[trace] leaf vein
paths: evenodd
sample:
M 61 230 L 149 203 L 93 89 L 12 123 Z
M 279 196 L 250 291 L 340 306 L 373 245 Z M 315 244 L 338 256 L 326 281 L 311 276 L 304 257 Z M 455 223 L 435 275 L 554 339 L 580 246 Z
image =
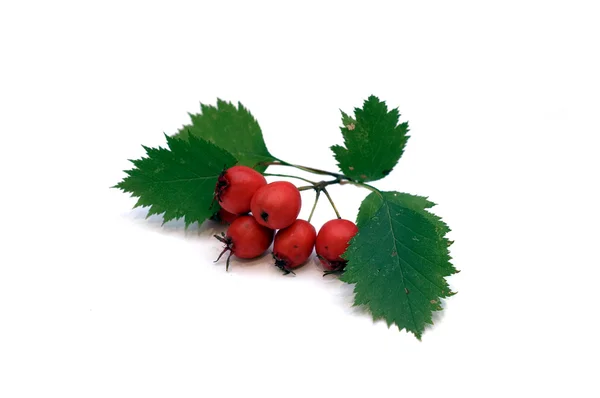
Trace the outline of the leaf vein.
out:
M 393 228 L 392 221 L 389 204 L 384 203 L 388 214 L 390 229 L 392 236 L 394 244 L 394 249 L 397 253 L 397 247 L 395 242 L 399 242 L 398 241 L 395 236 Z M 411 304 L 407 294 L 405 296 L 411 315 L 414 329 L 417 330 L 416 322 Z M 404 278 L 405 280 L 404 273 L 400 264 L 399 257 L 397 262 L 400 272 L 402 279 L 402 283 L 405 287 Z

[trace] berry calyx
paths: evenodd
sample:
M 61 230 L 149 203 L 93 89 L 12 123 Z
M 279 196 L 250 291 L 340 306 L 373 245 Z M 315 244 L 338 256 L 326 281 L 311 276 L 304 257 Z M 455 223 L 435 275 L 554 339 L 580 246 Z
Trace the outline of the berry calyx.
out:
M 273 256 L 275 261 L 275 265 L 285 273 L 283 274 L 294 273 L 290 270 L 300 266 L 305 263 L 312 253 L 316 238 L 316 229 L 307 221 L 298 219 L 289 226 L 278 231 L 274 238 Z
M 266 185 L 258 189 L 252 198 L 251 203 L 251 210 L 253 215 L 260 224 L 272 229 L 280 229 L 288 227 L 296 220 L 301 208 L 301 198 L 300 193 L 294 184 L 284 181 L 278 181 Z
M 241 214 L 248 213 L 250 209 L 251 200 L 256 191 L 267 184 L 266 180 L 263 175 L 250 167 L 242 166 L 235 166 L 223 171 L 219 177 L 216 185 L 214 195 L 223 209 L 232 214 Z
M 222 208 L 217 212 L 212 215 L 211 220 L 214 221 L 218 222 L 222 224 L 230 224 L 241 215 L 234 214 L 229 212 Z
M 230 253 L 227 259 L 226 266 L 226 270 L 228 270 L 231 256 L 234 255 L 239 258 L 248 259 L 257 257 L 264 253 L 268 248 L 273 240 L 273 231 L 261 225 L 250 215 L 241 216 L 234 220 L 227 230 L 226 234 L 218 235 L 213 236 L 226 245 L 215 262 L 219 261 L 223 254 L 229 251 Z
M 358 231 L 357 226 L 351 221 L 343 219 L 334 219 L 325 223 L 321 228 L 317 236 L 315 245 L 318 258 L 325 269 L 327 273 L 341 273 L 347 262 L 348 261 L 341 257 L 348 247 L 350 241 Z

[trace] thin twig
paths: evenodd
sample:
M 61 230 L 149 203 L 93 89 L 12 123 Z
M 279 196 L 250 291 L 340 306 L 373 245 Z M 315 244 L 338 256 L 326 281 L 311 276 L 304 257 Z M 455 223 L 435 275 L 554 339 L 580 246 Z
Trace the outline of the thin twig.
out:
M 326 189 L 327 188 L 322 188 L 323 193 L 325 194 L 329 201 L 332 207 L 335 212 L 338 219 L 341 219 L 341 217 L 330 195 Z
M 312 218 L 316 207 L 320 196 L 320 190 L 316 190 L 316 195 L 314 203 L 309 216 L 308 219 L 309 224 Z
M 377 193 L 379 196 L 383 196 L 380 190 L 368 184 L 361 182 L 355 180 L 342 174 L 331 172 L 310 167 L 292 164 L 281 160 L 277 160 L 269 162 L 262 162 L 257 165 L 267 166 L 274 165 L 292 167 L 315 174 L 324 175 L 335 177 L 335 180 L 327 181 L 322 181 L 317 183 L 303 178 L 289 175 L 277 174 L 264 174 L 269 175 L 286 177 L 297 178 L 303 180 L 312 184 L 312 187 L 300 187 L 299 190 L 315 189 L 325 191 L 324 187 L 331 185 L 338 184 L 342 185 L 346 184 L 350 184 L 368 189 L 373 192 Z M 326 193 L 328 197 L 330 196 Z
M 276 161 L 268 162 L 263 162 L 259 164 L 266 166 L 275 165 L 281 166 L 292 167 L 308 172 L 315 174 L 326 175 L 332 176 L 338 178 L 346 178 L 344 175 L 323 170 L 310 167 L 292 164 L 281 160 Z
M 368 189 L 373 192 L 377 193 L 379 196 L 383 196 L 381 191 L 378 189 L 368 184 L 359 182 L 352 181 L 348 181 L 348 183 L 349 183 L 356 186 L 361 187 Z
M 281 174 L 269 173 L 265 173 L 262 175 L 266 176 L 281 177 L 289 178 L 293 178 L 301 180 L 309 183 L 314 185 L 317 183 L 315 182 L 302 177 L 291 175 Z

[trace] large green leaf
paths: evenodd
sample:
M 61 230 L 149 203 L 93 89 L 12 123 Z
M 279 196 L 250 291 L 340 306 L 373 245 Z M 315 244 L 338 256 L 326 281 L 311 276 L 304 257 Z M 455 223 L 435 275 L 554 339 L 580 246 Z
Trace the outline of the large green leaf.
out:
M 236 106 L 231 103 L 218 99 L 216 106 L 201 104 L 201 114 L 190 114 L 192 124 L 183 126 L 175 137 L 186 139 L 191 135 L 209 141 L 231 153 L 241 165 L 252 167 L 259 171 L 263 171 L 267 168 L 256 164 L 276 160 L 267 150 L 259 124 L 250 112 L 240 103 Z
M 144 206 L 150 207 L 148 215 L 163 213 L 164 222 L 184 217 L 186 227 L 195 222 L 201 223 L 214 213 L 215 208 L 211 209 L 214 192 L 218 177 L 224 169 L 235 164 L 237 160 L 226 151 L 205 140 L 190 136 L 188 141 L 166 136 L 169 149 L 144 147 L 147 153 L 147 157 L 131 161 L 136 167 L 125 172 L 129 175 L 115 187 L 130 193 L 134 196 L 139 198 L 135 207 Z M 219 206 L 215 201 L 216 210 Z
M 408 138 L 408 122 L 399 123 L 400 115 L 398 109 L 388 110 L 387 105 L 374 96 L 370 96 L 364 103 L 362 109 L 355 107 L 354 118 L 342 112 L 342 124 L 341 131 L 344 138 L 345 147 L 338 145 L 331 146 L 340 169 L 345 175 L 358 181 L 371 181 L 381 179 L 390 173 L 397 163 L 403 152 Z
M 374 319 L 384 319 L 388 325 L 396 324 L 400 330 L 405 329 L 420 339 L 426 324 L 432 324 L 432 312 L 442 309 L 440 299 L 453 295 L 445 278 L 457 272 L 452 264 L 448 249 L 451 243 L 445 236 L 450 229 L 440 218 L 427 211 L 434 204 L 425 198 L 397 192 L 373 192 L 362 202 L 357 219 L 359 231 L 352 241 L 344 256 L 349 261 L 341 278 L 345 282 L 354 284 L 355 299 L 353 304 L 366 306 L 370 311 Z

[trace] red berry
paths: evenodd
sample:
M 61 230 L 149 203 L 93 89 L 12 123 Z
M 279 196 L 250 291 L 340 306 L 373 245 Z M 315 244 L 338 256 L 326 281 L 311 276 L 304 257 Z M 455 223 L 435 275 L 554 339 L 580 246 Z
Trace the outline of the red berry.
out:
M 229 212 L 222 208 L 210 218 L 213 220 L 221 223 L 222 224 L 230 224 L 241 215 L 234 214 Z
M 266 180 L 263 175 L 249 167 L 243 166 L 234 166 L 224 171 L 219 177 L 215 190 L 215 196 L 222 208 L 231 213 L 238 214 L 249 213 L 251 200 L 256 191 L 267 184 Z
M 257 257 L 264 253 L 268 248 L 273 240 L 273 231 L 263 226 L 259 225 L 257 221 L 250 215 L 241 216 L 234 220 L 227 230 L 227 233 L 222 236 L 214 235 L 217 239 L 226 245 L 224 249 L 216 261 L 218 261 L 225 252 L 230 251 L 226 268 L 228 270 L 230 258 L 232 254 L 240 258 L 248 259 Z
M 251 205 L 251 209 L 254 216 L 260 224 L 273 229 L 280 229 L 288 227 L 296 220 L 301 208 L 301 196 L 295 185 L 285 181 L 277 181 L 269 184 L 258 189 L 252 198 Z
M 316 238 L 316 232 L 314 227 L 307 221 L 298 219 L 289 226 L 278 231 L 275 237 L 274 242 L 273 254 L 275 261 L 275 265 L 287 274 L 291 272 L 290 270 L 303 264 L 310 256 L 313 250 Z
M 358 231 L 357 226 L 351 221 L 343 219 L 334 219 L 325 223 L 321 228 L 316 239 L 316 253 L 326 271 L 342 271 L 347 261 L 340 256 L 348 249 L 349 242 Z

